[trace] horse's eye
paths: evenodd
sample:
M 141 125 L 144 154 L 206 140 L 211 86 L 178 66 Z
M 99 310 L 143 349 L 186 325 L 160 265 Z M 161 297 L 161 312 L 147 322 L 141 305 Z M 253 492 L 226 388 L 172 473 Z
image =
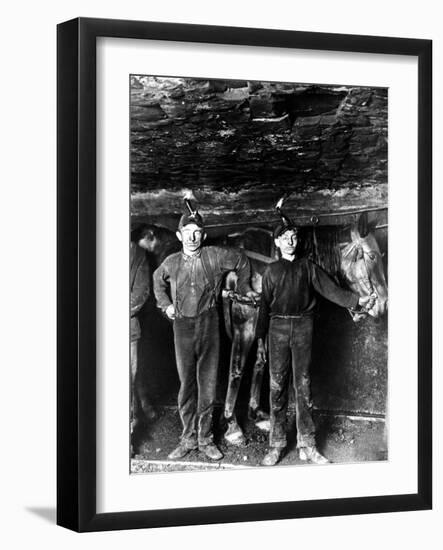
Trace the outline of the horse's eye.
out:
M 368 255 L 371 261 L 374 261 L 376 257 L 374 253 L 369 253 Z

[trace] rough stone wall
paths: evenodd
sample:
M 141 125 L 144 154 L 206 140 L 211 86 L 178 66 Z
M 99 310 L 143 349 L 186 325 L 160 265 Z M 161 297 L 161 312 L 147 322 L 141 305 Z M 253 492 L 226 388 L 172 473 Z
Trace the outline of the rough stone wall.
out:
M 150 217 L 151 221 L 162 215 L 178 214 L 182 208 L 181 193 L 184 188 L 193 190 L 202 210 L 210 217 L 235 215 L 239 211 L 265 211 L 272 207 L 279 195 L 291 192 L 288 207 L 311 211 L 356 207 L 383 206 L 387 204 L 387 89 L 344 86 L 331 86 L 283 83 L 198 80 L 194 79 L 133 76 L 131 88 L 131 191 L 134 217 Z
M 357 323 L 353 322 L 347 311 L 324 301 L 315 320 L 313 342 L 313 352 L 311 370 L 313 403 L 316 408 L 327 411 L 374 416 L 386 414 L 388 373 L 387 364 L 388 351 L 387 332 L 387 316 L 376 320 L 369 317 Z

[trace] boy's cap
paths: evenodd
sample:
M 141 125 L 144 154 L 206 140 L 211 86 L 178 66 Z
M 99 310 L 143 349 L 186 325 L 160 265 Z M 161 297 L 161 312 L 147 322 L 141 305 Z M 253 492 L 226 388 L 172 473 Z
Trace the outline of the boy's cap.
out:
M 282 223 L 281 223 L 275 227 L 273 234 L 275 239 L 279 237 L 285 232 L 289 230 L 294 230 L 292 231 L 298 232 L 298 230 L 296 226 L 292 224 Z
M 203 229 L 204 225 L 204 224 L 202 216 L 197 212 L 192 213 L 192 214 L 188 212 L 185 212 L 181 217 L 179 221 L 178 229 L 182 229 L 185 226 L 189 224 L 194 224 Z

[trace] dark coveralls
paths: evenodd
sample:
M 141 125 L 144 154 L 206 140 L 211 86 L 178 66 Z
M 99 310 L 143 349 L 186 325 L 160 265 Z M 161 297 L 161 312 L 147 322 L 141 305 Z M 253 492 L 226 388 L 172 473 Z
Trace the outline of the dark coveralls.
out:
M 176 310 L 173 325 L 176 360 L 180 384 L 178 399 L 178 408 L 183 427 L 181 442 L 184 446 L 190 449 L 210 444 L 213 440 L 212 427 L 212 416 L 216 395 L 219 354 L 219 319 L 216 303 L 219 296 L 224 275 L 231 270 L 237 272 L 239 292 L 245 293 L 250 290 L 250 266 L 247 257 L 235 250 L 211 246 L 200 249 L 198 253 L 192 256 L 179 252 L 168 257 L 153 274 L 154 292 L 158 307 L 165 311 L 172 302 Z
M 132 398 L 131 417 L 135 417 L 135 408 L 136 404 L 135 393 L 135 379 L 138 363 L 138 341 L 140 338 L 140 324 L 137 315 L 149 296 L 151 291 L 151 276 L 149 264 L 146 257 L 145 251 L 135 243 L 131 241 L 130 252 L 130 280 L 131 302 L 131 376 Z
M 268 266 L 263 276 L 261 301 L 256 336 L 264 339 L 269 329 L 270 395 L 271 428 L 270 433 L 270 447 L 284 448 L 286 444 L 286 419 L 289 379 L 292 359 L 292 370 L 295 395 L 297 435 L 297 448 L 315 446 L 315 429 L 311 413 L 310 370 L 313 321 L 313 312 L 315 304 L 315 291 L 340 306 L 351 308 L 356 308 L 359 296 L 336 285 L 324 271 L 306 258 L 295 259 L 292 262 L 283 258 Z

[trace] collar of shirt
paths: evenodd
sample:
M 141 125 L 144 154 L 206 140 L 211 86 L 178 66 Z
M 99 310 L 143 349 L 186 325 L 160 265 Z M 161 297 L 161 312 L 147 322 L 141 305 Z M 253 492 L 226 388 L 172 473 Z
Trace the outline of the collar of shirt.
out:
M 295 263 L 296 261 L 301 259 L 296 256 L 295 255 L 293 260 L 289 260 L 285 258 L 282 256 L 280 259 L 283 263 L 291 265 Z
M 201 255 L 201 249 L 199 249 L 195 254 L 191 255 L 185 254 L 182 250 L 182 257 L 185 262 L 188 262 L 200 257 Z

